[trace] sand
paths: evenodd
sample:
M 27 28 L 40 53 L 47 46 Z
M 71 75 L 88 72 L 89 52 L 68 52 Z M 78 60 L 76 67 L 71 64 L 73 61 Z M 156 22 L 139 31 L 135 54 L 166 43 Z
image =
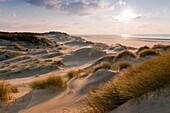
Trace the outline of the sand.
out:
M 169 45 L 170 43 L 165 40 L 164 41 L 151 39 L 142 39 L 123 37 L 106 36 L 94 36 L 96 35 L 92 36 L 88 36 L 89 35 L 85 36 L 82 36 L 82 38 L 88 41 L 97 42 L 105 43 L 109 45 L 116 45 L 114 44 L 119 43 L 126 46 L 136 47 L 138 48 L 143 46 L 147 46 L 146 45 L 150 47 L 151 47 L 156 44 L 167 44 Z
M 104 61 L 112 62 L 115 55 L 122 50 L 124 50 L 124 46 L 136 47 L 130 51 L 136 51 L 137 48 L 145 45 L 152 46 L 160 42 L 152 42 L 144 40 L 134 39 L 121 38 L 99 37 L 94 36 L 88 37 L 83 36 L 83 39 L 76 37 L 54 34 L 47 34 L 42 36 L 58 43 L 58 45 L 50 46 L 50 47 L 42 45 L 37 46 L 23 42 L 15 42 L 29 49 L 29 51 L 23 50 L 19 51 L 12 47 L 9 48 L 7 45 L 11 44 L 12 42 L 5 40 L 0 39 L 0 48 L 6 51 L 11 51 L 15 53 L 22 52 L 22 54 L 13 55 L 9 58 L 5 57 L 7 53 L 3 53 L 0 63 L 0 80 L 6 80 L 10 84 L 15 85 L 19 88 L 19 93 L 13 95 L 13 102 L 6 106 L 2 105 L 0 107 L 0 113 L 64 113 L 75 113 L 80 110 L 77 109 L 81 101 L 92 88 L 96 88 L 108 81 L 115 78 L 114 77 L 120 72 L 102 69 L 101 69 L 91 74 L 84 73 L 79 77 L 75 77 L 68 81 L 66 89 L 59 89 L 61 88 L 54 89 L 36 90 L 32 90 L 29 85 L 32 81 L 43 79 L 51 75 L 58 75 L 63 76 L 71 69 L 89 69 L 93 66 L 99 64 Z M 148 113 L 146 111 L 142 111 L 143 107 L 148 111 L 147 106 L 152 105 L 146 99 L 139 104 L 137 102 L 133 105 L 130 104 L 131 102 L 126 103 L 119 108 L 112 112 L 115 113 L 138 113 L 139 111 L 142 113 Z M 161 100 L 167 99 L 167 102 L 169 102 L 169 97 L 167 98 L 158 98 Z M 63 65 L 56 62 L 62 60 Z M 153 107 L 154 109 L 161 104 L 157 104 Z M 157 113 L 151 110 L 149 113 Z M 163 44 L 169 44 L 164 42 Z M 121 45 L 115 43 L 117 43 L 123 44 Z M 164 107 L 160 108 L 164 110 Z M 131 61 L 134 62 L 139 62 L 137 61 Z M 155 101 L 154 97 L 152 100 Z

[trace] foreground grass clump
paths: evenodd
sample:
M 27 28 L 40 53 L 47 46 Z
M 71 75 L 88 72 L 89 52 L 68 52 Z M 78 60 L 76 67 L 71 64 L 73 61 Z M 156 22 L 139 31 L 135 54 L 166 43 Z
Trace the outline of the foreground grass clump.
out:
M 17 87 L 15 86 L 9 86 L 9 89 L 11 93 L 18 93 L 19 92 Z
M 136 55 L 133 53 L 127 50 L 126 50 L 124 51 L 123 51 L 117 54 L 115 57 L 114 61 L 117 61 L 123 57 L 126 58 L 132 58 L 130 57 L 135 58 L 136 58 Z
M 112 67 L 113 66 L 109 63 L 107 62 L 103 62 L 93 68 L 92 71 L 93 73 L 97 71 L 98 70 L 103 68 L 104 69 L 111 69 Z
M 98 89 L 94 91 L 91 91 L 86 98 L 83 105 L 84 112 L 86 112 L 103 113 L 114 109 L 131 99 L 137 99 L 142 96 L 146 95 L 150 92 L 160 91 L 163 87 L 164 88 L 170 87 L 170 51 L 167 52 L 160 56 L 158 56 L 135 65 L 130 68 L 128 68 L 126 72 L 122 73 L 115 78 L 111 81 L 103 85 Z
M 18 88 L 15 86 L 14 86 L 7 84 L 8 83 L 4 81 L 0 81 L 0 101 L 6 102 L 10 100 L 12 98 L 11 93 L 18 93 Z
M 146 49 L 144 50 L 139 53 L 139 57 L 142 57 L 143 58 L 149 55 L 154 55 L 152 56 L 160 55 L 160 52 L 158 50 L 150 49 Z
M 49 76 L 48 78 L 40 80 L 35 81 L 30 84 L 31 88 L 34 89 L 39 88 L 40 89 L 44 89 L 48 87 L 57 87 L 64 88 L 66 84 L 64 80 L 61 76 Z
M 170 45 L 156 44 L 158 45 L 155 45 L 151 48 L 154 49 L 161 49 L 166 50 L 170 49 Z
M 121 61 L 118 65 L 118 70 L 121 71 L 123 69 L 125 69 L 132 66 L 132 64 L 130 62 L 126 61 L 122 62 Z
M 6 83 L 7 82 L 0 82 L 0 101 L 7 101 L 11 99 L 10 92 Z
M 81 72 L 81 70 L 71 70 L 66 73 L 66 78 L 67 76 L 68 80 L 72 79 L 74 77 L 78 77 Z
M 142 46 L 144 47 L 140 47 L 137 51 L 137 53 L 138 53 L 146 49 L 151 49 L 147 46 Z

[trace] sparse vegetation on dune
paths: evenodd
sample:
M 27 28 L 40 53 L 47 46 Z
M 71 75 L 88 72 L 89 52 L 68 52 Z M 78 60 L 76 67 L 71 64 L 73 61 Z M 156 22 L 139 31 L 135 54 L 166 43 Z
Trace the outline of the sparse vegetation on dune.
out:
M 0 61 L 3 60 L 4 60 L 16 57 L 24 54 L 25 53 L 17 51 L 5 50 L 7 51 L 2 51 L 4 52 L 0 53 Z
M 14 93 L 18 93 L 19 92 L 17 87 L 15 86 L 9 86 L 9 88 L 10 92 Z
M 146 46 L 142 46 L 144 47 L 140 47 L 137 51 L 137 54 L 142 51 L 146 49 L 150 49 L 150 47 Z
M 103 62 L 93 67 L 92 71 L 93 73 L 97 71 L 98 70 L 103 68 L 104 69 L 111 69 L 112 67 L 112 65 L 108 62 Z
M 158 45 L 155 45 L 151 48 L 154 49 L 161 49 L 166 50 L 170 49 L 170 45 L 156 44 Z
M 65 88 L 66 87 L 66 83 L 64 79 L 60 76 L 49 76 L 48 78 L 40 80 L 35 81 L 30 84 L 31 88 L 34 89 L 38 88 L 39 89 L 44 89 L 48 87 L 54 87 Z
M 79 70 L 71 70 L 67 72 L 65 76 L 69 79 L 67 80 L 69 80 L 74 77 L 78 77 L 81 72 L 80 68 Z
M 0 55 L 4 52 L 1 48 L 0 50 Z
M 4 81 L 0 81 L 0 101 L 6 102 L 12 99 L 11 93 L 18 93 L 18 88 L 15 86 L 14 86 L 7 84 L 8 83 Z
M 12 46 L 17 49 L 21 51 L 25 51 L 28 50 L 28 49 L 16 43 L 9 45 Z
M 131 63 L 127 61 L 122 61 L 124 62 L 120 62 L 118 65 L 118 70 L 121 71 L 123 69 L 125 69 L 132 66 L 132 64 Z
M 7 84 L 4 82 L 0 82 L 0 101 L 9 101 L 11 98 L 10 93 L 8 89 Z
M 125 50 L 120 52 L 115 56 L 114 61 L 117 61 L 121 59 L 122 58 L 137 58 L 137 56 L 133 53 L 127 50 Z
M 170 50 L 162 55 L 153 58 L 145 61 L 139 64 L 135 64 L 135 65 L 129 68 L 124 72 L 119 75 L 111 81 L 107 83 L 102 85 L 99 89 L 90 92 L 84 101 L 83 108 L 85 113 L 86 112 L 103 113 L 114 109 L 131 99 L 137 99 L 142 96 L 146 95 L 150 92 L 153 92 L 161 90 L 163 88 L 170 87 Z
M 152 49 L 146 49 L 144 50 L 139 53 L 139 57 L 142 57 L 143 58 L 150 55 L 155 56 L 160 55 L 160 52 L 158 50 Z
M 48 39 L 36 36 L 36 33 L 12 33 L 4 32 L 0 32 L 0 38 L 5 40 L 16 41 L 24 41 L 37 45 L 39 45 L 44 43 L 50 46 L 54 44 L 54 42 L 53 42 Z

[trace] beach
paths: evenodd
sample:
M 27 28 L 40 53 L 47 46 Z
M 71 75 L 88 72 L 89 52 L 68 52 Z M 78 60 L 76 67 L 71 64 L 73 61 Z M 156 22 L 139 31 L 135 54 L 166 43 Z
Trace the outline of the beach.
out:
M 134 35 L 133 37 L 129 36 L 124 36 L 124 37 L 120 35 L 82 35 L 83 38 L 89 41 L 96 42 L 105 43 L 109 45 L 110 45 L 114 44 L 113 45 L 117 43 L 120 43 L 126 46 L 130 46 L 137 47 L 145 46 L 146 45 L 151 47 L 152 46 L 156 44 L 168 44 L 170 43 L 170 39 L 169 37 L 167 38 L 161 38 L 161 37 L 159 38 L 155 37 L 154 39 L 154 35 L 151 39 L 149 36 L 149 38 L 146 36 L 141 37 L 137 36 L 135 37 Z

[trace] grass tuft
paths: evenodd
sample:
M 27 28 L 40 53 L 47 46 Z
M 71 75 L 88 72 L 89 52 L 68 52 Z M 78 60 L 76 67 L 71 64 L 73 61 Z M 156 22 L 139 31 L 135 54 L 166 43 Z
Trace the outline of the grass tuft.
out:
M 11 85 L 4 81 L 0 81 L 0 101 L 5 102 L 7 102 L 12 99 L 11 93 L 18 93 L 18 88 L 15 86 Z
M 0 50 L 0 54 L 4 52 L 1 48 Z
M 123 57 L 126 58 L 131 58 L 129 57 L 136 58 L 138 57 L 133 53 L 127 50 L 125 50 L 120 52 L 115 56 L 115 57 L 114 61 L 117 61 Z
M 104 68 L 105 69 L 111 69 L 112 67 L 112 65 L 108 62 L 103 62 L 93 68 L 92 71 L 93 73 L 100 69 Z
M 21 51 L 26 51 L 28 49 L 16 43 L 13 44 L 9 45 L 12 46 L 17 49 Z
M 170 49 L 170 45 L 156 44 L 158 45 L 155 45 L 151 48 L 154 49 L 161 49 L 166 50 Z
M 160 91 L 163 87 L 164 88 L 170 87 L 170 51 L 169 51 L 160 56 L 155 57 L 151 59 L 145 61 L 139 64 L 136 64 L 130 68 L 128 68 L 126 72 L 121 73 L 115 78 L 111 81 L 107 83 L 102 85 L 99 89 L 90 92 L 84 101 L 83 108 L 81 108 L 86 110 L 84 112 L 88 113 L 89 112 L 98 113 L 102 113 L 113 110 L 114 109 L 131 99 L 138 99 L 138 98 L 148 94 L 150 92 Z
M 144 47 L 140 47 L 137 51 L 137 53 L 138 53 L 146 49 L 151 49 L 147 46 L 142 46 Z
M 118 65 L 118 70 L 121 71 L 123 69 L 125 69 L 132 66 L 132 64 L 131 63 L 127 61 L 122 61 L 124 62 L 120 62 Z
M 10 86 L 9 89 L 11 93 L 18 93 L 19 92 L 17 87 L 15 86 Z
M 48 87 L 58 87 L 63 88 L 67 85 L 66 84 L 64 80 L 61 76 L 49 76 L 48 78 L 40 80 L 35 81 L 30 84 L 31 88 L 34 89 L 38 88 L 39 89 L 44 89 Z
M 68 79 L 69 80 L 73 78 L 74 77 L 78 77 L 81 72 L 80 68 L 79 70 L 71 70 L 67 72 L 66 76 Z
M 146 49 L 144 50 L 139 53 L 139 57 L 142 57 L 143 58 L 149 55 L 151 55 L 155 56 L 160 55 L 160 52 L 158 50 L 150 49 Z

